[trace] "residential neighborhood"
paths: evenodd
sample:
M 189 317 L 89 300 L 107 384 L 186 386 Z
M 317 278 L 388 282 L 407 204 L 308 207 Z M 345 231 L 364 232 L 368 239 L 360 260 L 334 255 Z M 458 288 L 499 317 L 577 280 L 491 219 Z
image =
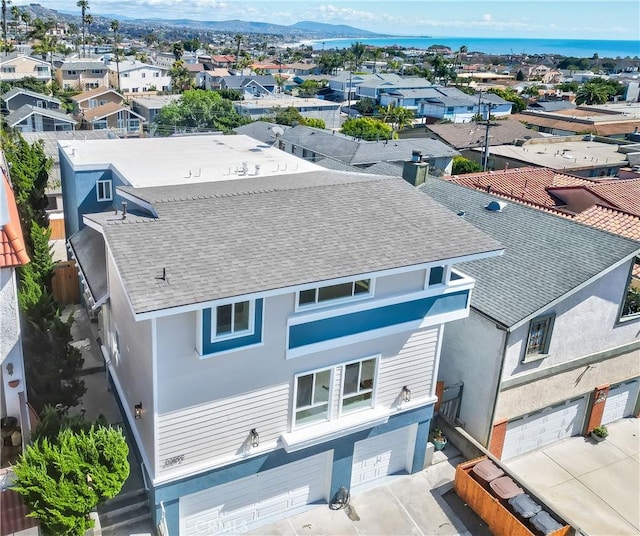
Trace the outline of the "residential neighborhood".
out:
M 541 52 L 493 51 L 491 37 L 468 38 L 474 48 L 424 36 L 425 45 L 379 45 L 391 37 L 365 29 L 367 17 L 344 24 L 213 21 L 193 6 L 172 21 L 124 14 L 103 15 L 98 1 L 81 0 L 68 7 L 3 1 L 0 61 L 0 536 L 73 535 L 115 536 L 418 534 L 598 536 L 640 534 L 640 89 L 640 49 L 635 56 Z

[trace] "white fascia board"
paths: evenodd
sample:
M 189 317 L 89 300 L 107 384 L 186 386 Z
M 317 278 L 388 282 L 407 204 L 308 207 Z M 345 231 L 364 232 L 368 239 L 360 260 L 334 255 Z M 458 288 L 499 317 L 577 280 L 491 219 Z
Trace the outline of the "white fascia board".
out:
M 507 331 L 512 332 L 523 325 L 526 324 L 549 309 L 583 289 L 595 281 L 606 275 L 630 260 L 636 258 L 640 253 L 640 248 L 621 259 L 617 262 L 580 284 L 573 288 L 568 292 L 558 297 L 542 307 L 522 319 L 513 325 L 507 328 Z
M 235 302 L 241 299 L 252 300 L 290 293 L 326 285 L 338 284 L 343 282 L 352 281 L 357 278 L 362 279 L 400 274 L 447 264 L 453 264 L 502 255 L 505 249 L 500 249 L 482 253 L 448 259 L 443 259 L 429 262 L 373 272 L 354 274 L 340 278 L 313 282 L 295 286 L 285 287 L 259 292 L 224 298 L 228 301 L 231 297 Z M 224 300 L 221 299 L 195 303 L 181 306 L 134 314 L 137 321 L 195 311 L 215 306 Z M 451 292 L 467 288 L 464 284 L 456 285 L 455 283 L 448 288 L 446 292 Z M 466 276 L 469 281 L 474 282 L 474 280 Z

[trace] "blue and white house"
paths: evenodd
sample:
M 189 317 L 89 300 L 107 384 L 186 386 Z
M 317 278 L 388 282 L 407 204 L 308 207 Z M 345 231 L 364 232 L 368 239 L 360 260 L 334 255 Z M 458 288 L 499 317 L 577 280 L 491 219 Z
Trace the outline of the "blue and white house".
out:
M 69 240 L 87 289 L 84 296 L 98 311 L 103 332 L 103 354 L 144 466 L 155 521 L 160 521 L 163 511 L 171 535 L 238 533 L 306 509 L 312 503 L 330 503 L 341 486 L 353 493 L 385 481 L 390 475 L 421 470 L 435 401 L 435 383 L 444 324 L 467 316 L 474 281 L 455 268 L 456 263 L 502 254 L 502 246 L 436 203 L 401 179 L 318 169 L 313 163 L 298 171 L 266 174 L 282 165 L 263 164 L 257 172 L 252 162 L 246 162 L 246 171 L 215 176 L 203 166 L 219 154 L 230 153 L 224 143 L 237 143 L 235 158 L 242 161 L 237 142 L 209 137 L 210 149 L 196 164 L 202 166 L 200 180 L 144 188 L 114 185 L 114 193 L 128 202 L 126 211 L 82 214 L 84 227 Z M 157 147 L 153 139 L 134 140 L 140 161 L 150 163 Z M 121 180 L 136 182 L 114 145 L 110 154 Z M 176 151 L 163 151 L 168 177 Z M 274 157 L 296 158 L 275 149 Z M 86 160 L 77 166 L 88 172 L 91 164 Z M 95 170 L 96 184 L 103 171 Z

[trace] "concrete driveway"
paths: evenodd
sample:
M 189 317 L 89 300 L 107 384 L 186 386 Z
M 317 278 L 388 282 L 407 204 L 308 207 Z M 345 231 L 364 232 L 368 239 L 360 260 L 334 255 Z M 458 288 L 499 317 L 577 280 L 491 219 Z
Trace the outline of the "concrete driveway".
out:
M 563 440 L 543 449 L 504 462 L 529 487 L 589 536 L 640 535 L 640 420 L 632 417 L 607 425 L 610 434 L 604 442 L 596 443 L 589 438 L 574 437 Z

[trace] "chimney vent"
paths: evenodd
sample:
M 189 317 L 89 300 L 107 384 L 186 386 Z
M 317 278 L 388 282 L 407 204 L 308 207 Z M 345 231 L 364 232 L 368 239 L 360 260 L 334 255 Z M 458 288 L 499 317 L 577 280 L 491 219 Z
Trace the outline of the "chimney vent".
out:
M 124 201 L 122 203 L 122 218 L 123 220 L 126 218 L 127 214 L 127 203 L 128 202 Z

